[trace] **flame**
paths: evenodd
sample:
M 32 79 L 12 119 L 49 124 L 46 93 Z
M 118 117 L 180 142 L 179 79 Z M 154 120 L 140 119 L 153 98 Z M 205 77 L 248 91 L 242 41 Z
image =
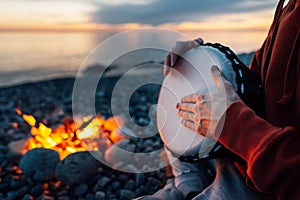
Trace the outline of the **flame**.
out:
M 18 108 L 15 109 L 15 110 L 18 115 L 22 115 L 22 111 Z
M 85 117 L 82 119 L 84 123 L 89 123 L 81 130 L 77 130 L 73 120 L 68 118 L 64 119 L 62 124 L 54 129 L 48 127 L 41 122 L 37 124 L 37 120 L 31 115 L 24 114 L 20 109 L 16 109 L 16 113 L 22 117 L 31 127 L 31 133 L 32 137 L 29 138 L 26 150 L 28 150 L 41 147 L 50 149 L 55 150 L 59 153 L 61 159 L 63 159 L 68 155 L 76 152 L 89 150 L 83 141 L 95 138 L 100 138 L 104 140 L 104 144 L 108 146 L 112 144 L 111 143 L 110 134 L 121 125 L 124 125 L 123 119 L 119 117 L 115 117 L 105 120 L 99 116 L 97 116 L 91 120 L 87 117 Z M 94 150 L 99 150 L 99 146 L 95 145 L 91 148 Z M 119 139 L 123 139 L 123 137 Z
M 36 123 L 36 119 L 31 115 L 29 115 L 23 114 L 23 118 L 29 125 L 33 127 L 33 125 L 34 127 Z
M 82 131 L 78 131 L 78 134 L 81 139 L 91 138 L 95 137 L 102 132 L 101 126 L 102 126 L 104 121 L 101 119 L 102 118 L 98 116 L 92 120 Z M 84 118 L 83 120 L 84 122 L 88 122 L 88 120 Z

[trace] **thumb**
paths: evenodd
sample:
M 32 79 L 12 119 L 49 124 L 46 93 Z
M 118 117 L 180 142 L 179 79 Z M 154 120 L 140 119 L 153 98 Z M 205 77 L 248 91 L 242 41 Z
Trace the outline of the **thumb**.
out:
M 219 90 L 223 90 L 224 88 L 224 79 L 219 68 L 217 67 L 219 66 L 213 65 L 211 68 L 211 75 L 212 79 L 216 85 L 218 89 Z

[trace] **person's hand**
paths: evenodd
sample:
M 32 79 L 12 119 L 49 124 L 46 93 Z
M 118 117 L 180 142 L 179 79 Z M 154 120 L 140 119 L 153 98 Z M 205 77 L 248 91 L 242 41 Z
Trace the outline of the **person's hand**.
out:
M 171 66 L 172 68 L 177 61 L 178 57 L 178 56 L 183 54 L 189 50 L 193 48 L 197 47 L 203 44 L 203 39 L 201 38 L 199 38 L 195 40 L 185 41 L 177 41 L 174 47 L 173 46 L 171 52 L 168 54 L 164 61 L 164 76 L 165 76 L 169 73 L 170 69 Z
M 232 84 L 225 79 L 217 66 L 211 66 L 211 76 L 218 89 L 216 92 L 209 94 L 198 93 L 189 95 L 182 98 L 180 103 L 177 104 L 178 116 L 182 118 L 181 124 L 195 131 L 203 136 L 214 138 L 215 134 L 216 128 L 220 120 L 228 107 L 234 102 L 240 100 L 240 98 L 233 87 Z

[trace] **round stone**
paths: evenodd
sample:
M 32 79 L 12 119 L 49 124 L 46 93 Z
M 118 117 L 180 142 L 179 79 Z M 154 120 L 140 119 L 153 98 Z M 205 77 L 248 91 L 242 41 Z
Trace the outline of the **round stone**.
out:
M 79 197 L 85 195 L 88 190 L 88 185 L 85 183 L 81 183 L 83 184 L 79 184 L 79 185 L 75 187 L 75 192 L 74 190 L 75 195 Z
M 120 194 L 119 199 L 122 200 L 129 200 L 134 198 L 135 194 L 131 191 L 126 189 L 122 189 L 121 191 L 120 189 L 120 193 L 119 196 Z
M 105 200 L 106 195 L 105 194 L 104 192 L 98 191 L 97 191 L 95 195 L 95 199 L 98 200 Z
M 96 158 L 92 156 L 89 152 L 77 152 L 67 156 L 64 160 L 57 165 L 56 171 L 56 175 L 57 179 L 61 181 L 63 184 L 70 185 L 76 185 L 84 182 L 87 181 L 95 175 L 100 164 Z
M 131 180 L 130 180 L 127 182 L 126 183 L 124 186 L 124 189 L 133 190 L 135 189 L 135 181 Z
M 110 179 L 109 178 L 104 176 L 105 177 L 100 177 L 102 178 L 98 179 L 97 184 L 100 188 L 102 188 L 106 186 L 110 181 Z
M 27 194 L 23 196 L 22 200 L 34 200 L 34 197 L 28 194 Z
M 54 174 L 56 167 L 60 160 L 59 155 L 56 151 L 48 149 L 42 148 L 37 148 L 30 150 L 21 158 L 20 162 L 19 167 L 22 171 L 24 175 L 38 181 L 47 181 L 51 180 L 54 176 Z

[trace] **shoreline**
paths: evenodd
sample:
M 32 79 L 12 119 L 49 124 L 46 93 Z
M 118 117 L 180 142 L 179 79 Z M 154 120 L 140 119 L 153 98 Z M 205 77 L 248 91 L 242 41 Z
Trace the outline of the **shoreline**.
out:
M 80 75 L 76 73 L 75 75 L 56 75 L 45 77 L 38 78 L 31 80 L 19 80 L 21 81 L 16 80 L 11 82 L 12 83 L 4 84 L 0 84 L 0 90 L 3 89 L 18 86 L 43 82 L 53 81 L 63 79 L 73 79 L 85 77 L 90 76 L 95 77 L 96 75 L 100 73 L 96 71 L 93 71 L 89 72 L 84 72 L 83 76 L 82 74 Z M 162 69 L 156 68 L 152 68 L 154 69 L 146 69 L 148 70 L 143 69 L 127 72 L 113 70 L 106 73 L 101 76 L 101 78 L 114 78 L 119 77 L 125 74 L 126 72 L 126 76 L 146 76 L 157 75 L 162 74 Z
M 33 80 L 19 80 L 21 81 L 16 80 L 18 76 L 14 77 L 14 72 L 9 75 L 14 79 L 12 82 L 5 84 L 1 84 L 0 82 L 0 89 L 3 89 L 21 85 L 25 84 L 29 84 L 41 82 L 50 81 L 58 79 L 75 79 L 77 76 L 77 72 L 72 75 L 65 74 L 59 75 L 45 75 L 40 78 L 34 78 L 36 77 L 35 75 Z M 130 74 L 133 75 L 142 76 L 146 76 L 150 74 L 157 74 L 162 73 L 162 68 L 161 70 L 159 67 L 155 67 L 151 69 L 143 69 L 139 71 L 138 70 Z M 236 54 L 247 67 L 250 64 L 255 52 L 253 51 L 248 53 L 244 53 Z M 124 74 L 125 72 L 123 71 L 113 70 L 108 71 L 103 77 L 118 77 Z M 88 71 L 87 75 L 95 75 L 96 72 L 97 74 L 97 71 L 92 71 L 89 73 Z M 28 73 L 24 70 L 24 74 Z M 16 74 L 20 74 L 20 72 L 16 72 Z M 20 79 L 24 79 L 23 77 Z
M 50 77 L 45 79 L 29 80 L 17 82 L 10 84 L 4 85 L 0 85 L 0 90 L 4 89 L 8 89 L 16 87 L 20 87 L 33 84 L 44 83 L 60 80 L 65 80 L 74 79 L 75 81 L 75 77 L 71 76 L 63 76 L 61 77 Z

